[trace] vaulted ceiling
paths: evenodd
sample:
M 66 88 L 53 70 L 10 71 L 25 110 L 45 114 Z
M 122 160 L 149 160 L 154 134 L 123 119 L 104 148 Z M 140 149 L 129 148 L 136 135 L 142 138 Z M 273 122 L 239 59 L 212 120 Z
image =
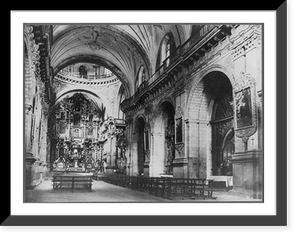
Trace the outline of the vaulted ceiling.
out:
M 123 84 L 126 91 L 127 96 L 133 95 L 136 75 L 141 65 L 145 66 L 145 71 L 146 77 L 150 77 L 154 73 L 158 49 L 161 41 L 167 32 L 172 32 L 177 46 L 183 43 L 190 35 L 192 25 L 104 25 L 53 25 L 53 41 L 51 49 L 51 65 L 54 70 L 54 75 L 66 66 L 80 62 L 84 62 L 95 63 L 103 66 L 107 68 L 117 75 Z

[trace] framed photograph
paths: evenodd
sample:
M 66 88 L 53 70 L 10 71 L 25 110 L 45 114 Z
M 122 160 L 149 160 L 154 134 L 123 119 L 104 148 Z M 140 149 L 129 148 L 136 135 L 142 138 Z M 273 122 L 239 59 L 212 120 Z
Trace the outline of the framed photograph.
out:
M 9 177 L 4 179 L 9 185 L 5 200 L 7 211 L 0 225 L 8 226 L 287 226 L 287 151 L 286 144 L 287 30 L 287 1 L 267 9 L 223 9 L 177 10 L 139 10 L 59 11 L 11 11 L 11 159 L 5 163 L 10 170 Z M 78 23 L 78 17 L 85 20 Z

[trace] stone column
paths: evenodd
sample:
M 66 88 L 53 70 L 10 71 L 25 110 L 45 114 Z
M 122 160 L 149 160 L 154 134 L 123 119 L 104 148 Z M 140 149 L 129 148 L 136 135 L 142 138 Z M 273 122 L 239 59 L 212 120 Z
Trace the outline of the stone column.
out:
M 33 184 L 35 173 L 34 168 L 34 164 L 36 160 L 33 156 L 32 153 L 26 152 L 25 166 L 26 172 L 24 180 L 25 181 L 26 189 L 29 189 L 35 186 Z
M 32 124 L 31 126 L 33 114 L 32 113 L 33 107 L 32 102 L 33 94 L 32 90 L 34 87 L 33 83 L 34 75 L 34 67 L 32 63 L 29 59 L 27 54 L 27 57 L 25 59 L 25 109 L 24 107 L 25 113 L 25 124 L 24 128 L 25 138 L 25 159 L 25 163 L 24 182 L 26 189 L 34 187 L 33 186 L 34 173 L 34 169 L 33 165 L 36 160 L 32 153 L 31 130 Z
M 151 149 L 152 155 L 152 175 L 150 176 L 157 177 L 158 177 L 160 173 L 163 173 L 164 169 L 164 161 L 163 161 L 165 154 L 164 156 L 165 151 L 164 146 L 164 141 L 162 133 L 158 132 L 154 132 L 152 135 L 152 151 Z

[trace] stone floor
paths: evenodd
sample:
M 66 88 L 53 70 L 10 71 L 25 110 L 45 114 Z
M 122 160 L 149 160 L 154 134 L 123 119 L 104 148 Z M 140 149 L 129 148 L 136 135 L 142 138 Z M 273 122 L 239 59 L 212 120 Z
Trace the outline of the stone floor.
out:
M 79 189 L 76 190 L 72 193 L 70 189 L 63 189 L 53 190 L 51 180 L 45 180 L 35 188 L 31 190 L 26 190 L 26 202 L 31 203 L 58 203 L 67 202 L 71 203 L 82 202 L 89 202 L 93 203 L 106 202 L 150 202 L 148 203 L 157 202 L 163 203 L 176 202 L 189 202 L 218 201 L 234 202 L 237 201 L 261 201 L 259 200 L 252 199 L 241 194 L 238 194 L 230 191 L 228 192 L 214 192 L 215 199 L 185 199 L 179 198 L 171 200 L 161 198 L 150 195 L 146 193 L 133 190 L 121 187 L 106 183 L 102 181 L 94 181 L 93 183 L 92 192 L 90 191 Z

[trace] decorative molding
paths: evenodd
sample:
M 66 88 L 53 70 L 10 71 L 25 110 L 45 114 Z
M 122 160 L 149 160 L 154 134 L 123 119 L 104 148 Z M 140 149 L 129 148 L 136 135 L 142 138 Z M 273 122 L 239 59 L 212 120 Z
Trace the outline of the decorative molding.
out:
M 24 28 L 24 33 L 25 41 L 27 42 L 27 46 L 29 63 L 30 75 L 35 77 L 36 82 L 39 87 L 41 102 L 42 106 L 45 111 L 48 111 L 49 105 L 48 105 L 51 100 L 52 95 L 51 94 L 51 87 L 48 78 L 49 74 L 48 70 L 49 65 L 48 52 L 47 53 L 48 45 L 47 38 L 44 38 L 44 32 L 38 28 L 39 26 L 25 25 Z M 39 29 L 36 32 L 40 32 L 41 36 L 39 36 L 36 41 L 35 31 L 35 27 Z
M 175 149 L 181 157 L 184 153 L 184 143 L 177 143 L 179 144 L 175 144 Z
M 149 122 L 146 122 L 144 127 L 144 131 L 150 131 L 151 127 Z
M 145 115 L 150 115 L 153 111 L 153 106 L 150 104 L 146 106 L 145 109 Z
M 250 25 L 248 28 L 243 31 L 242 31 L 233 39 L 231 39 L 232 46 L 232 50 L 231 54 L 233 57 L 235 59 L 245 54 L 250 50 L 260 45 L 261 43 L 261 26 L 259 25 Z
M 217 131 L 220 135 L 224 136 L 228 131 L 229 129 L 233 127 L 233 123 L 232 120 L 228 120 L 230 121 L 227 121 L 220 123 L 216 125 Z
M 145 151 L 145 162 L 150 162 L 150 153 L 151 153 L 150 149 L 146 150 Z
M 182 108 L 180 107 L 182 106 L 177 106 L 175 114 L 175 119 L 181 118 L 184 114 L 184 112 Z

